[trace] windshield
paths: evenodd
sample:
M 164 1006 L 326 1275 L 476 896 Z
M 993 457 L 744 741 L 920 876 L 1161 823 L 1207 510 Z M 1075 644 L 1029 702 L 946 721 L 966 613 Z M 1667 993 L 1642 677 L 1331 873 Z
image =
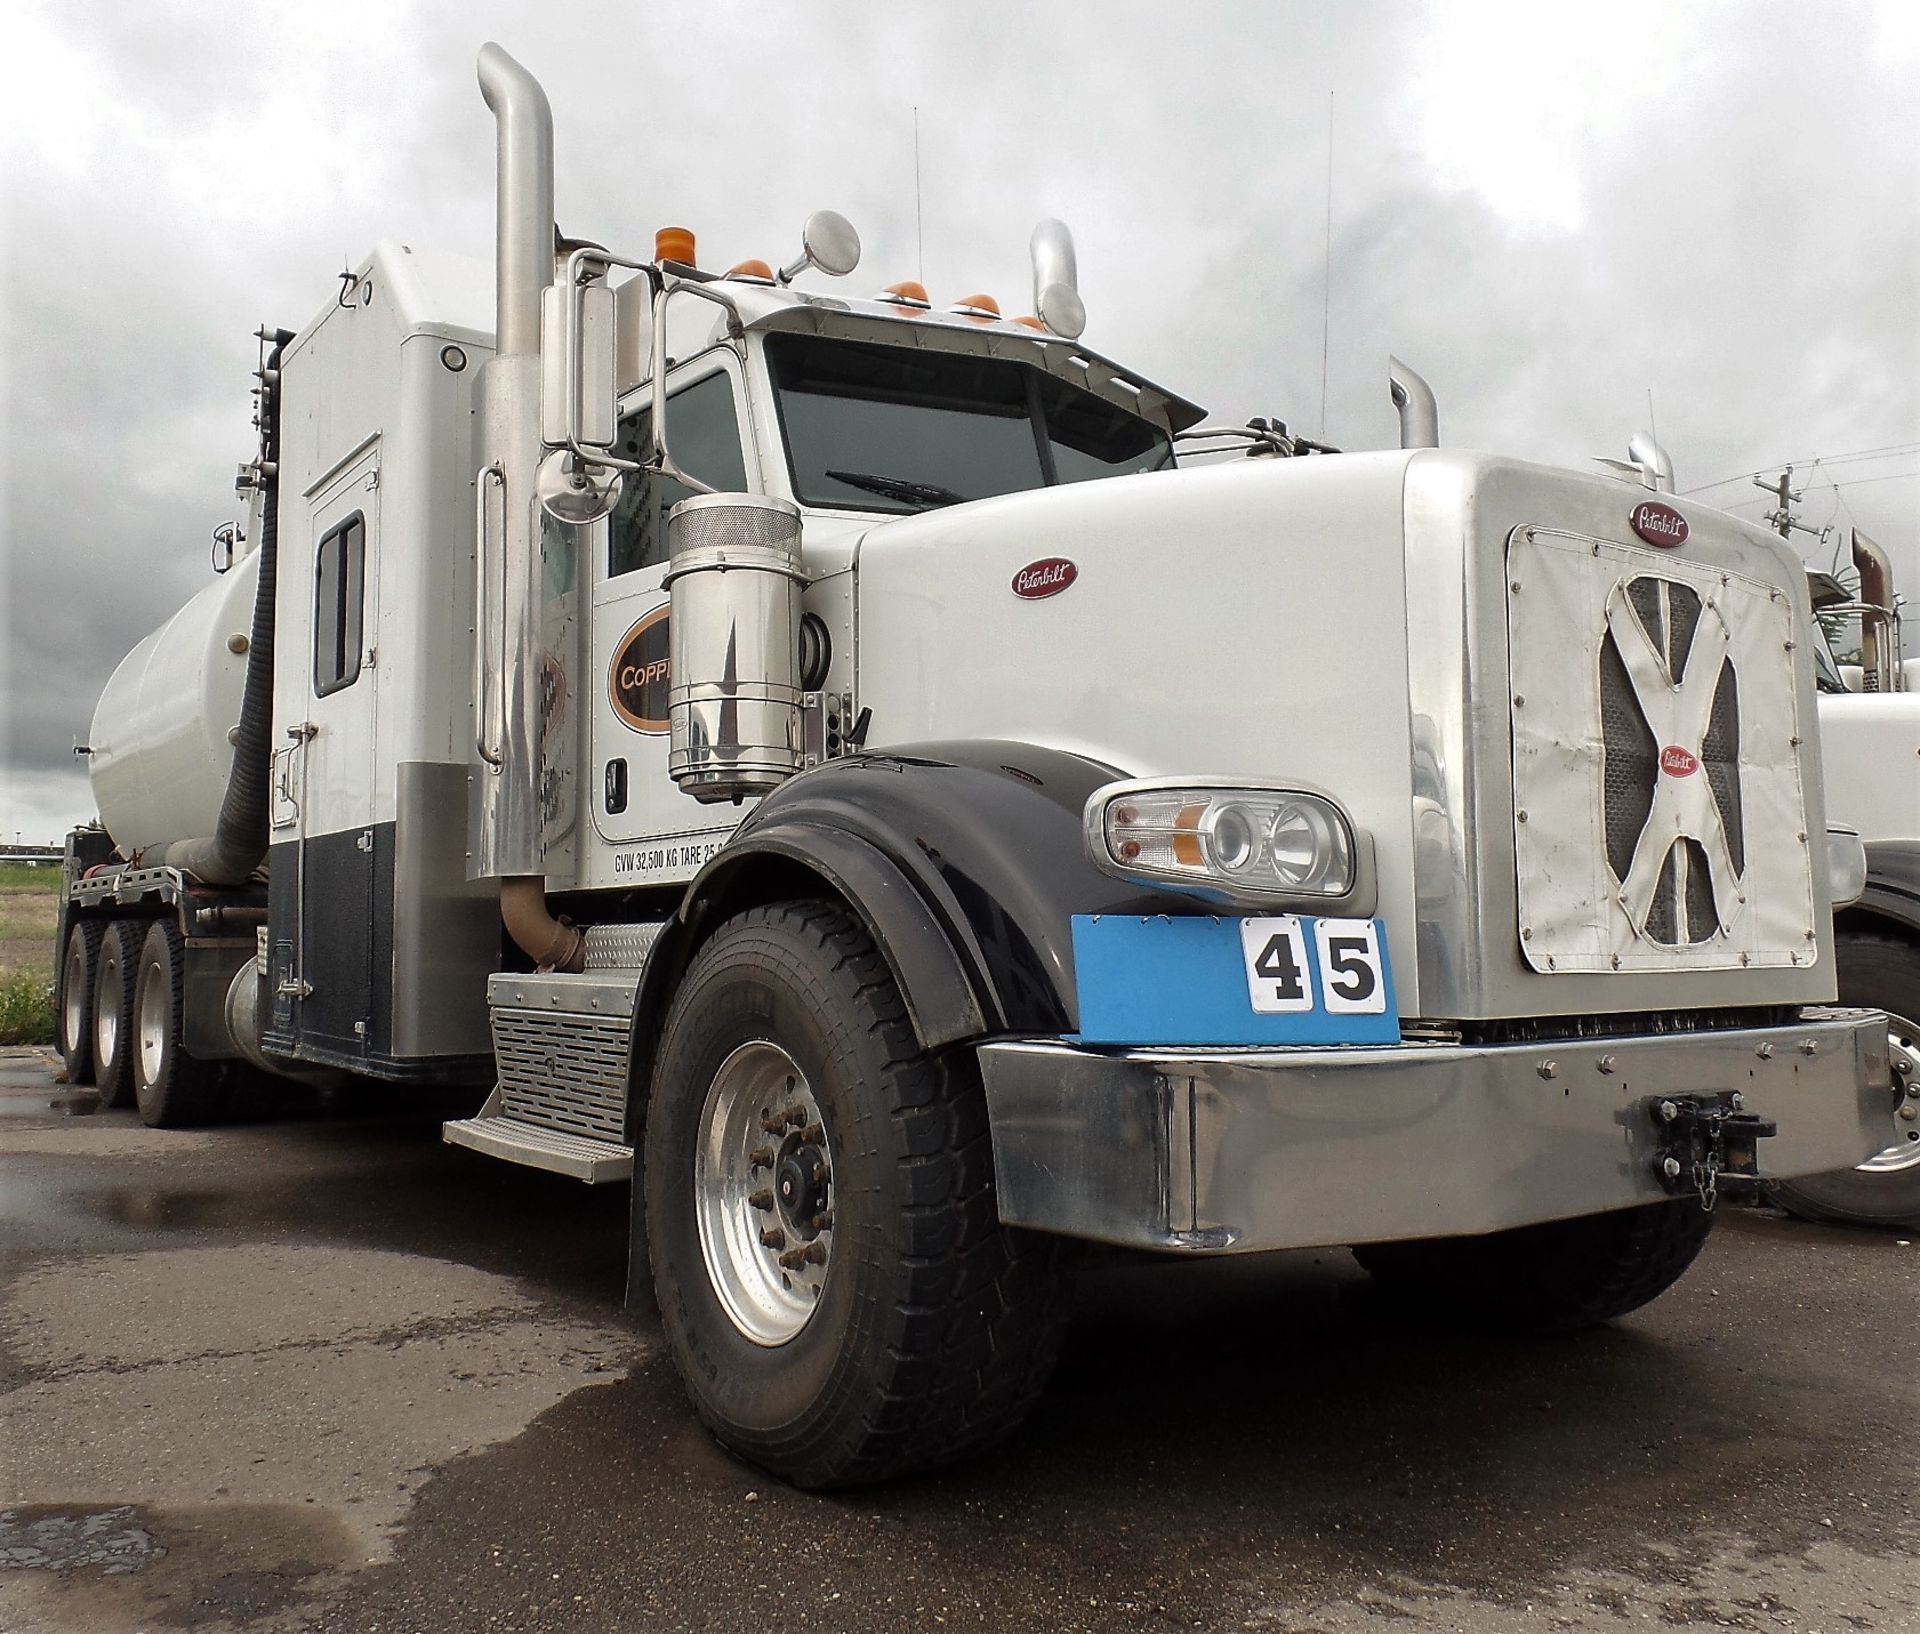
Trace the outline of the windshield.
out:
M 1032 367 L 1007 360 L 797 335 L 772 335 L 765 342 L 795 494 L 803 504 L 903 513 L 1060 483 L 1153 470 L 1172 463 L 1168 433 L 1111 402 Z
M 1814 624 L 1815 639 L 1812 643 L 1817 690 L 1823 693 L 1846 693 L 1849 689 L 1831 649 L 1829 634 L 1824 624 L 1816 617 Z

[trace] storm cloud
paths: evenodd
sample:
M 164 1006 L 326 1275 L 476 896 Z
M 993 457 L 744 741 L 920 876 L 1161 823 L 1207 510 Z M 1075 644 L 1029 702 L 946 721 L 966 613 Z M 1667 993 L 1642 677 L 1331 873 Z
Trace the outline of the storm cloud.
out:
M 1621 453 L 1651 412 L 1686 489 L 1755 517 L 1768 505 L 1747 474 L 1792 459 L 1810 525 L 1858 523 L 1887 544 L 1909 592 L 1920 576 L 1920 32 L 1909 6 L 1209 5 L 1175 19 L 1163 5 L 428 6 L 344 0 L 326 5 L 12 5 L 0 23 L 0 58 L 11 66 L 4 127 L 4 509 L 0 513 L 0 832 L 48 839 L 92 810 L 73 752 L 113 664 L 206 579 L 209 530 L 236 512 L 231 476 L 253 449 L 248 396 L 258 323 L 300 327 L 333 294 L 335 273 L 383 236 L 489 254 L 493 128 L 472 81 L 473 50 L 495 37 L 544 80 L 556 112 L 562 228 L 632 252 L 668 221 L 696 229 L 708 264 L 790 254 L 805 213 L 829 205 L 854 219 L 867 246 L 859 288 L 923 274 L 940 302 L 981 289 L 1025 310 L 1027 230 L 1049 213 L 1074 227 L 1092 343 L 1235 422 L 1260 412 L 1349 448 L 1393 443 L 1384 360 L 1397 351 L 1436 386 L 1445 441 L 1568 463 Z M 1835 540 L 1801 535 L 1802 550 L 1825 561 Z

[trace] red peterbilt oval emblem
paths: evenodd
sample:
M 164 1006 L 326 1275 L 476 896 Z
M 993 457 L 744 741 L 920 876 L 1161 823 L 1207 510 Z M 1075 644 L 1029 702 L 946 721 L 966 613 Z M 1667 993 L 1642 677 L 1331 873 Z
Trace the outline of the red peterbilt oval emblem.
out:
M 1668 745 L 1662 749 L 1660 756 L 1660 769 L 1668 775 L 1676 777 L 1690 776 L 1699 770 L 1700 763 L 1696 756 L 1684 748 L 1677 745 Z
M 1645 541 L 1660 548 L 1674 548 L 1685 542 L 1690 531 L 1686 519 L 1670 506 L 1657 502 L 1643 502 L 1635 508 L 1630 517 L 1630 524 L 1634 532 Z
M 1069 587 L 1077 577 L 1077 567 L 1071 560 L 1064 558 L 1048 558 L 1026 565 L 1013 576 L 1011 587 L 1015 594 L 1025 599 L 1040 599 L 1057 594 Z

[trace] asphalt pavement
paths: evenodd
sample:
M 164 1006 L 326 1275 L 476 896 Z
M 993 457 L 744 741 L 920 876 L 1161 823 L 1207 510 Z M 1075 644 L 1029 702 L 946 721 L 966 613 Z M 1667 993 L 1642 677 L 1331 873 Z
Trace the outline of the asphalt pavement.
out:
M 839 1496 L 800 1495 L 725 1454 L 693 1420 L 651 1318 L 623 1312 L 626 1187 L 591 1189 L 442 1145 L 436 1108 L 395 1093 L 300 1105 L 212 1131 L 160 1132 L 65 1095 L 42 1052 L 0 1053 L 0 1632 L 116 1634 L 120 1631 L 901 1630 L 1617 1631 L 1641 1626 L 1866 1633 L 1920 1629 L 1920 1247 L 1912 1238 L 1729 1212 L 1691 1275 L 1654 1306 L 1605 1330 L 1548 1342 L 1451 1333 L 1387 1305 L 1340 1250 L 1193 1265 L 1114 1257 L 1087 1268 L 1068 1354 L 1027 1429 L 996 1456 L 939 1475 Z

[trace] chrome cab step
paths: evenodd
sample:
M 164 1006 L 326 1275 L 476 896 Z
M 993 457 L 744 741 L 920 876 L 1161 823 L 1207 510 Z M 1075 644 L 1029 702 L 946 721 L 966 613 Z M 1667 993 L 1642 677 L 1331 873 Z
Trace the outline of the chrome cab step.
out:
M 443 1140 L 495 1157 L 571 1177 L 590 1184 L 623 1181 L 632 1178 L 633 1150 L 627 1145 L 560 1132 L 505 1115 L 483 1114 L 443 1124 Z
M 497 1075 L 496 1087 L 478 1116 L 443 1124 L 443 1139 L 496 1157 L 594 1183 L 630 1179 L 634 1155 L 626 1140 L 634 1008 L 641 970 L 631 966 L 605 966 L 574 974 L 496 974 L 489 982 L 488 1001 Z M 617 951 L 644 956 L 646 948 L 632 938 Z

